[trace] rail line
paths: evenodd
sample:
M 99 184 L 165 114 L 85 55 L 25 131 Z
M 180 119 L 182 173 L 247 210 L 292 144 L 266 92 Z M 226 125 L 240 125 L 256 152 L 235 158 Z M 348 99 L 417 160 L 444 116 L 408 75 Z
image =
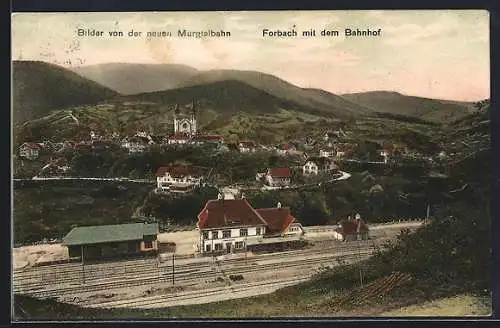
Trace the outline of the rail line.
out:
M 300 283 L 309 279 L 309 276 L 304 276 L 285 280 L 281 280 L 264 282 L 258 282 L 220 288 L 221 287 L 202 291 L 197 290 L 169 295 L 157 295 L 143 298 L 115 301 L 104 303 L 90 305 L 89 307 L 96 308 L 114 308 L 118 307 L 123 308 L 146 308 L 155 307 L 160 304 L 184 301 L 184 302 L 195 299 L 199 300 L 201 298 L 211 296 L 224 295 L 231 291 L 231 294 L 243 292 L 257 288 L 261 290 L 266 286 L 283 288 L 283 287 Z
M 101 263 L 85 264 L 85 270 L 89 272 L 96 271 L 104 271 L 108 270 L 115 271 L 123 270 L 125 273 L 132 272 L 133 268 L 137 267 L 146 268 L 157 265 L 158 261 L 156 258 L 150 258 L 146 259 L 139 259 L 111 262 Z M 82 270 L 82 263 L 68 263 L 66 264 L 59 264 L 41 267 L 35 267 L 27 269 L 18 269 L 13 272 L 14 280 L 22 280 L 30 276 L 34 277 L 38 277 L 46 272 L 50 274 L 62 275 L 68 273 L 70 274 L 76 270 Z M 339 251 L 351 250 L 358 245 L 362 245 L 365 247 L 374 247 L 375 243 L 369 243 L 363 242 L 355 245 L 353 241 L 350 246 L 342 246 L 326 247 L 319 250 L 314 249 L 298 250 L 293 250 L 267 254 L 260 255 L 249 257 L 245 260 L 250 260 L 274 257 L 284 257 L 290 254 L 298 255 L 305 254 L 311 254 L 322 253 L 330 251 Z M 198 267 L 201 265 L 209 265 L 213 262 L 208 256 L 205 261 L 199 261 L 182 264 L 178 261 L 176 267 Z M 222 260 L 226 263 L 242 261 L 245 258 L 231 258 Z M 168 266 L 169 259 L 165 261 L 160 261 L 160 267 Z
M 106 290 L 117 289 L 125 287 L 131 287 L 144 286 L 150 284 L 156 284 L 167 283 L 171 281 L 171 271 L 161 274 L 155 273 L 154 276 L 150 276 L 133 279 L 95 283 L 92 285 L 83 285 L 71 286 L 46 290 L 38 290 L 44 286 L 36 286 L 22 290 L 17 292 L 29 294 L 35 297 L 42 298 L 55 297 L 72 294 L 78 294 Z M 289 268 L 298 268 L 317 265 L 329 261 L 337 259 L 340 257 L 346 259 L 370 255 L 371 251 L 367 251 L 360 253 L 346 254 L 342 256 L 338 255 L 332 255 L 309 259 L 300 259 L 279 264 L 273 263 L 258 265 L 250 264 L 252 265 L 245 264 L 241 266 L 225 268 L 225 275 L 251 273 L 256 271 L 277 270 Z M 176 285 L 192 285 L 205 282 L 211 275 L 214 280 L 219 276 L 214 269 L 206 271 L 201 271 L 189 273 L 185 273 L 175 277 Z
M 147 270 L 154 270 L 153 275 L 170 274 L 171 270 L 164 270 L 172 267 L 168 264 L 157 266 L 156 260 L 148 263 L 144 267 L 144 262 L 130 266 L 123 266 L 118 268 L 111 266 L 95 270 L 95 269 L 84 268 L 81 266 L 57 272 L 57 271 L 44 274 L 35 272 L 31 272 L 27 275 L 14 277 L 14 291 L 20 291 L 38 290 L 44 288 L 51 283 L 61 285 L 63 284 L 80 283 L 84 281 L 88 284 L 92 282 L 95 283 L 113 279 L 117 274 L 121 279 L 136 274 L 140 274 Z M 250 265 L 255 267 L 264 268 L 262 262 L 283 260 L 282 262 L 291 262 L 290 257 L 279 253 L 279 255 L 234 259 L 220 261 L 216 261 L 217 264 L 222 263 L 226 268 L 227 265 L 239 267 L 241 263 L 246 266 Z M 201 263 L 188 263 L 176 266 L 177 275 L 184 273 L 191 273 L 205 269 L 213 271 L 213 261 Z M 325 251 L 307 251 L 307 256 L 324 255 Z M 342 255 L 339 251 L 346 254 L 346 249 L 333 248 L 338 252 L 332 256 L 338 257 Z M 359 249 L 359 251 L 363 251 L 371 249 L 369 245 Z M 296 257 L 304 254 L 304 252 L 292 254 Z M 349 251 L 354 251 L 350 247 Z M 134 279 L 126 279 L 130 281 Z
M 72 264 L 56 265 L 50 267 L 36 268 L 14 272 L 14 285 L 31 285 L 30 288 L 23 288 L 23 291 L 45 288 L 48 281 L 43 281 L 43 273 L 46 272 L 59 284 L 66 282 L 70 283 L 74 281 L 80 282 L 83 276 L 81 264 Z M 108 278 L 114 274 L 125 274 L 130 275 L 146 269 L 156 268 L 159 270 L 170 267 L 168 263 L 161 262 L 158 267 L 157 259 L 143 259 L 127 261 L 121 261 L 113 263 L 102 263 L 90 264 L 85 267 L 85 280 L 89 281 L 94 280 L 99 280 L 98 274 L 105 274 Z M 320 250 L 309 249 L 267 254 L 248 258 L 225 259 L 220 262 L 225 264 L 240 263 L 243 259 L 247 265 L 248 263 L 255 265 L 260 261 L 270 259 L 281 259 L 288 260 L 290 255 L 308 255 L 323 254 L 329 250 L 333 250 L 337 252 L 344 252 L 348 250 L 354 250 L 354 242 L 347 246 L 340 247 L 336 246 L 327 248 Z M 205 268 L 209 269 L 213 265 L 211 260 L 200 262 L 195 262 L 180 264 L 176 266 L 179 274 L 192 268 L 198 270 Z M 375 246 L 375 243 L 359 242 L 355 242 L 359 246 L 356 248 L 365 250 Z

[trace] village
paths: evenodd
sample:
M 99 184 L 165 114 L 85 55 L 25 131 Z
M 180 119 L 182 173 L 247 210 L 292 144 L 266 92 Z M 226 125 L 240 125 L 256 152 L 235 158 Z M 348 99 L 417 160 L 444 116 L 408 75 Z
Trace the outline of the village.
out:
M 75 153 L 98 153 L 102 151 L 122 151 L 132 157 L 159 149 L 173 153 L 183 149 L 201 149 L 215 153 L 225 153 L 234 152 L 248 155 L 264 153 L 286 159 L 290 165 L 286 167 L 269 167 L 263 172 L 255 171 L 255 183 L 245 185 L 236 181 L 239 187 L 272 189 L 294 187 L 301 183 L 292 180 L 292 171 L 297 171 L 310 182 L 317 183 L 317 179 L 310 179 L 315 176 L 321 176 L 327 180 L 348 178 L 348 174 L 339 170 L 338 162 L 367 163 L 382 165 L 396 165 L 411 162 L 433 165 L 453 156 L 443 151 L 433 154 L 422 154 L 405 146 L 387 142 L 365 154 L 353 137 L 348 136 L 352 133 L 341 128 L 330 131 L 324 131 L 318 138 L 308 137 L 298 140 L 290 140 L 277 145 L 263 145 L 251 140 L 240 140 L 236 142 L 228 142 L 223 136 L 203 133 L 198 130 L 195 101 L 185 106 L 182 114 L 178 104 L 174 109 L 173 134 L 168 136 L 149 133 L 147 128 L 138 129 L 135 134 L 124 137 L 115 132 L 110 135 L 105 135 L 89 128 L 88 137 L 77 141 L 73 140 L 55 141 L 26 141 L 21 144 L 16 155 L 20 161 L 21 166 L 39 164 L 40 170 L 32 177 L 13 177 L 23 179 L 30 178 L 35 179 L 71 177 L 71 157 Z M 210 179 L 212 168 L 208 166 L 202 167 L 193 167 L 166 163 L 156 169 L 156 192 L 181 194 L 190 192 Z M 92 176 L 72 176 L 76 178 L 91 178 Z M 189 113 L 184 112 L 186 107 L 191 109 Z M 308 182 L 300 181 L 303 185 Z
M 142 130 L 123 138 L 117 135 L 103 136 L 91 129 L 87 140 L 56 142 L 25 142 L 20 146 L 18 156 L 34 164 L 44 156 L 50 159 L 31 180 L 84 179 L 111 180 L 115 178 L 69 176 L 71 164 L 66 157 L 57 155 L 66 152 L 98 152 L 104 149 L 112 151 L 124 150 L 130 156 L 136 156 L 160 146 L 173 151 L 190 147 L 208 149 L 214 152 L 236 152 L 250 155 L 260 152 L 266 152 L 287 160 L 294 165 L 269 167 L 263 171 L 256 170 L 254 182 L 247 181 L 222 184 L 214 178 L 214 167 L 168 163 L 155 169 L 156 180 L 140 180 L 153 186 L 151 192 L 161 196 L 175 198 L 190 194 L 207 185 L 219 190 L 217 198 L 200 205 L 195 229 L 178 232 L 163 232 L 159 223 L 140 220 L 136 223 L 74 227 L 60 240 L 37 245 L 14 248 L 14 291 L 41 298 L 55 297 L 64 302 L 88 303 L 92 306 L 122 306 L 184 304 L 201 301 L 196 292 L 213 290 L 206 301 L 261 294 L 261 286 L 268 285 L 267 291 L 299 282 L 324 268 L 326 263 L 337 265 L 359 261 L 371 255 L 384 241 L 394 238 L 402 228 L 416 229 L 425 222 L 424 218 L 370 227 L 358 213 L 339 220 L 335 226 L 303 226 L 289 207 L 277 202 L 274 207 L 256 208 L 245 198 L 246 191 L 288 190 L 309 185 L 319 186 L 351 178 L 351 174 L 340 170 L 337 163 L 344 161 L 367 162 L 383 165 L 394 164 L 407 153 L 407 149 L 388 146 L 377 150 L 377 157 L 361 160 L 355 157 L 357 144 L 348 141 L 349 132 L 342 129 L 324 132 L 320 140 L 306 140 L 304 144 L 293 142 L 276 145 L 262 145 L 249 140 L 229 143 L 220 135 L 201 134 L 197 129 L 196 109 L 192 102 L 189 114 L 181 114 L 178 104 L 175 109 L 173 134 L 167 137 L 150 134 Z M 223 288 L 227 285 L 241 284 L 241 296 Z M 143 297 L 154 297 L 155 292 L 162 299 L 147 303 Z M 164 295 L 160 291 L 170 290 L 175 284 L 177 293 Z M 111 293 L 99 296 L 104 286 Z M 307 143 L 315 145 L 305 150 Z M 144 270 L 152 274 L 139 274 Z M 437 159 L 446 154 L 436 154 Z

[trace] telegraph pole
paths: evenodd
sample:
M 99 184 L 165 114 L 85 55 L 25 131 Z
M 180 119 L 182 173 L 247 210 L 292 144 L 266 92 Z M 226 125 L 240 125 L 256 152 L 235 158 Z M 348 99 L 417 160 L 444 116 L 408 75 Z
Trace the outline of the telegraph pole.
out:
M 82 244 L 81 246 L 81 254 L 82 268 L 82 272 L 83 284 L 85 284 L 85 277 L 84 260 L 84 248 Z
M 245 234 L 245 264 L 247 264 L 247 258 L 248 250 L 247 243 L 248 231 L 246 236 Z
M 175 251 L 172 255 L 172 284 L 175 285 Z
M 361 254 L 360 250 L 360 246 L 359 242 L 357 246 L 358 252 L 359 268 L 360 284 L 362 288 L 363 286 L 363 282 L 362 267 Z
M 161 279 L 160 264 L 160 254 L 157 250 L 156 259 L 157 269 L 158 277 L 158 281 L 162 280 Z

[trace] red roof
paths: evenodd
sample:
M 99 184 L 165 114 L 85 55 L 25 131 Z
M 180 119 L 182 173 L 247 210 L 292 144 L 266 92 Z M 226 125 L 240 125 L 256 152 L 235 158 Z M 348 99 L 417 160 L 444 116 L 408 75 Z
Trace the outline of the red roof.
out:
M 26 142 L 22 144 L 21 147 L 24 146 L 34 149 L 41 149 L 41 146 L 37 143 L 30 142 Z
M 287 150 L 294 149 L 294 146 L 293 145 L 285 144 L 283 145 L 281 145 L 280 148 L 282 150 Z
M 343 234 L 341 235 L 355 234 L 358 230 L 358 224 L 360 232 L 368 232 L 369 230 L 367 225 L 361 220 L 352 219 L 350 220 L 346 220 L 342 222 L 341 223 L 341 228 L 337 228 L 336 230 L 337 232 Z
M 258 209 L 256 210 L 264 220 L 267 224 L 267 230 L 266 234 L 282 233 L 296 220 L 291 214 L 289 208 L 265 208 L 263 209 Z
M 291 170 L 288 168 L 269 168 L 266 175 L 276 178 L 287 178 L 291 177 Z
M 163 166 L 158 169 L 156 174 L 158 178 L 159 177 L 165 176 L 166 173 L 168 173 L 173 177 L 183 177 L 191 175 L 192 176 L 202 176 L 204 172 L 203 168 L 191 166 L 182 166 L 170 165 L 168 166 Z
M 386 148 L 381 151 L 389 153 L 393 152 L 393 149 L 392 148 Z
M 209 200 L 198 216 L 198 228 L 203 229 L 220 228 L 234 226 L 248 226 L 267 225 L 267 223 L 259 214 L 248 202 L 246 199 L 229 199 L 227 200 Z

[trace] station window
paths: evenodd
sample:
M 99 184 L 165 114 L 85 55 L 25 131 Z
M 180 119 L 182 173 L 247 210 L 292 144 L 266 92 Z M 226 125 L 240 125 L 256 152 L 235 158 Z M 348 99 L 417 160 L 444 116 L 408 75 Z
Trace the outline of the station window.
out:
M 209 252 L 211 251 L 211 245 L 206 245 L 206 251 Z
M 144 247 L 147 248 L 153 248 L 153 244 L 152 241 L 145 241 L 144 243 Z
M 240 236 L 248 236 L 248 229 L 240 229 Z
M 242 249 L 244 247 L 244 243 L 243 241 L 239 241 L 235 243 L 235 248 L 238 249 Z
M 215 244 L 214 247 L 215 251 L 219 251 L 222 250 L 223 246 L 222 248 L 222 244 L 218 243 L 219 244 Z
M 223 233 L 223 238 L 230 238 L 231 236 L 231 230 L 224 230 Z
M 209 239 L 209 232 L 208 231 L 204 231 L 203 234 L 203 239 Z
M 261 229 L 262 228 L 258 227 L 256 229 L 256 235 L 260 235 L 261 233 Z
M 212 234 L 212 239 L 218 239 L 218 231 L 213 231 Z

